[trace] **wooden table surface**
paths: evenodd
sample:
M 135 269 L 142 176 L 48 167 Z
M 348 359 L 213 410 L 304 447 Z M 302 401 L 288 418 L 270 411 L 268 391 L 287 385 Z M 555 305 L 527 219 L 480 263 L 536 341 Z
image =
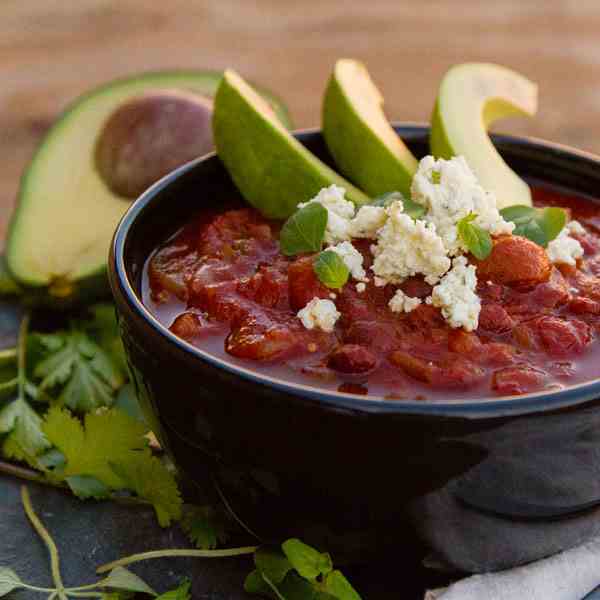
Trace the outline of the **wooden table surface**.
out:
M 536 120 L 502 123 L 500 130 L 530 134 L 600 152 L 600 4 L 599 0 L 372 0 L 365 2 L 333 0 L 170 0 L 156 3 L 149 0 L 0 0 L 0 149 L 3 165 L 0 186 L 0 234 L 5 227 L 16 193 L 19 176 L 48 124 L 78 94 L 111 78 L 140 71 L 175 67 L 222 68 L 229 66 L 275 90 L 287 101 L 298 126 L 318 125 L 322 91 L 336 57 L 354 57 L 364 60 L 385 95 L 388 117 L 400 120 L 428 120 L 440 78 L 451 64 L 467 61 L 493 61 L 515 68 L 540 83 L 541 107 Z

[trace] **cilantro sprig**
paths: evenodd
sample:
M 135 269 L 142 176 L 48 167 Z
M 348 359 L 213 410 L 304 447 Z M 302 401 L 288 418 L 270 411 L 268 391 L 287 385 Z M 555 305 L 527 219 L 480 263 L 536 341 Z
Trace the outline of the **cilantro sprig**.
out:
M 500 210 L 500 214 L 507 221 L 513 222 L 516 226 L 512 234 L 525 237 L 543 247 L 547 246 L 549 242 L 556 238 L 565 226 L 567 221 L 567 214 L 563 209 L 556 207 L 547 207 L 543 209 L 521 205 L 513 205 Z
M 457 223 L 457 231 L 460 238 L 471 254 L 473 254 L 478 260 L 483 260 L 488 257 L 492 250 L 493 244 L 491 237 L 488 231 L 478 226 L 474 222 L 477 217 L 475 213 L 471 212 Z
M 334 289 L 342 288 L 348 280 L 350 272 L 348 268 L 339 254 L 332 250 L 326 250 L 321 252 L 313 264 L 314 271 L 320 281 L 329 288 Z

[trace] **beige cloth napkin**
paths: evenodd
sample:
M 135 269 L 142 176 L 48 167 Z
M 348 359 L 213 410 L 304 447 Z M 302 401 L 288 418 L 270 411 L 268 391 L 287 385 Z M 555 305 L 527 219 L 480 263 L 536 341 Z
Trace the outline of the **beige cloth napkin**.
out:
M 448 588 L 428 591 L 425 596 L 425 600 L 581 600 L 600 584 L 600 535 L 586 543 L 548 558 L 516 568 L 494 573 L 472 576 L 452 584 Z

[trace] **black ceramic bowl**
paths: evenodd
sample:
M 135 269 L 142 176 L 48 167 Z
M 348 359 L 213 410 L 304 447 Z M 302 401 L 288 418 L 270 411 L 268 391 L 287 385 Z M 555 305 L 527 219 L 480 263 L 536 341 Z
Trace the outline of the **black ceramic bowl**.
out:
M 600 380 L 557 392 L 502 399 L 447 403 L 393 401 L 325 391 L 279 380 L 226 363 L 174 336 L 149 313 L 140 300 L 143 265 L 152 251 L 203 206 L 214 207 L 239 195 L 216 155 L 209 155 L 176 170 L 151 188 L 130 208 L 116 231 L 110 255 L 110 278 L 123 339 L 136 388 L 154 430 L 185 476 L 206 488 L 212 480 L 217 494 L 245 525 L 265 539 L 297 534 L 311 540 L 328 539 L 329 547 L 360 551 L 363 556 L 392 544 L 398 549 L 414 544 L 414 534 L 448 564 L 469 571 L 495 569 L 521 563 L 579 542 L 596 531 L 595 508 L 600 499 Z M 493 140 L 509 164 L 522 175 L 584 194 L 600 191 L 600 159 L 547 142 L 495 135 Z M 395 128 L 418 157 L 428 152 L 428 128 L 405 124 Z M 331 162 L 319 131 L 298 132 L 298 139 L 326 162 Z

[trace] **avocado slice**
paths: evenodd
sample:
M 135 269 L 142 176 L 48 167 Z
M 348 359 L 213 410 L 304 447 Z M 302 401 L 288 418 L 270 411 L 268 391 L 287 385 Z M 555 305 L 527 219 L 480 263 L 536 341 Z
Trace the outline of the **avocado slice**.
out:
M 108 292 L 106 269 L 109 246 L 115 227 L 131 202 L 110 190 L 98 172 L 94 159 L 95 144 L 104 124 L 110 115 L 126 101 L 149 90 L 178 89 L 213 98 L 222 77 L 222 71 L 170 71 L 145 74 L 115 81 L 87 93 L 72 104 L 48 132 L 23 175 L 16 208 L 9 226 L 5 255 L 8 269 L 30 299 L 35 298 L 55 306 L 70 305 L 83 296 L 93 296 Z M 266 96 L 265 104 L 273 107 L 282 123 L 291 125 L 287 111 L 281 102 L 266 92 L 260 91 Z
M 336 63 L 325 93 L 323 108 L 323 133 L 328 147 L 342 173 L 363 190 L 374 197 L 392 191 L 399 191 L 409 198 L 412 179 L 419 163 L 391 126 L 383 111 L 383 98 L 363 64 L 352 59 L 340 59 Z
M 537 85 L 513 70 L 498 65 L 486 63 L 465 63 L 451 68 L 443 78 L 432 116 L 430 146 L 434 156 L 448 159 L 453 156 L 463 155 L 484 188 L 495 193 L 499 209 L 515 204 L 532 205 L 530 187 L 508 166 L 495 148 L 488 135 L 487 130 L 490 124 L 498 119 L 513 115 L 534 116 L 537 110 Z
M 226 70 L 214 100 L 213 129 L 215 144 L 219 156 L 228 170 L 234 182 L 247 201 L 269 218 L 286 218 L 295 211 L 297 204 L 311 199 L 324 187 L 335 184 L 345 188 L 347 198 L 358 205 L 369 203 L 369 198 L 315 156 L 287 131 L 268 104 L 234 71 Z

